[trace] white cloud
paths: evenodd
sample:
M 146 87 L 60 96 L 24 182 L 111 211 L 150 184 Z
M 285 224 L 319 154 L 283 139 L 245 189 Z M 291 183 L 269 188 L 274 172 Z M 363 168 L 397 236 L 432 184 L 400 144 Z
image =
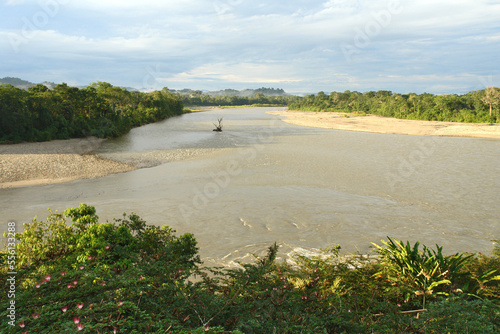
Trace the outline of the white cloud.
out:
M 220 81 L 228 83 L 232 82 L 243 83 L 271 83 L 294 82 L 300 82 L 301 79 L 293 75 L 293 69 L 286 65 L 281 64 L 267 63 L 215 63 L 211 64 L 205 64 L 185 72 L 179 73 L 169 78 L 163 78 L 162 81 L 182 82 L 201 81 Z
M 212 2 L 208 2 L 199 0 L 184 0 L 180 1 L 170 0 L 150 0 L 146 1 L 128 0 L 73 0 L 66 6 L 84 11 L 97 12 L 105 13 L 110 17 L 120 16 L 133 17 L 147 13 L 152 16 L 162 15 L 168 17 L 180 13 L 202 13 L 208 10 L 215 11 Z M 144 22 L 152 17 L 145 17 Z
M 154 74 L 158 81 L 175 82 L 191 88 L 206 89 L 215 84 L 223 84 L 228 88 L 233 83 L 267 83 L 300 90 L 300 84 L 312 91 L 374 88 L 398 90 L 397 79 L 408 88 L 422 89 L 426 80 L 430 86 L 437 87 L 439 81 L 448 88 L 451 78 L 468 83 L 471 78 L 461 74 L 496 76 L 499 30 L 500 4 L 486 0 L 354 0 L 295 0 L 270 2 L 233 0 L 140 1 L 132 0 L 51 0 L 61 4 L 59 10 L 45 24 L 30 32 L 31 36 L 16 50 L 9 46 L 7 39 L 0 40 L 0 71 L 15 76 L 31 75 L 24 79 L 44 81 L 43 75 L 54 72 L 55 81 L 71 81 L 90 77 L 111 78 L 121 85 L 141 85 L 147 67 L 162 67 L 162 73 Z M 6 0 L 0 6 L 0 10 L 6 10 L 8 20 L 0 21 L 0 36 L 21 36 L 25 24 L 43 10 L 37 0 Z M 341 51 L 342 43 L 355 47 L 355 56 L 350 62 Z M 369 37 L 363 45 L 355 44 L 361 33 Z M 32 66 L 27 71 L 20 59 Z M 90 66 L 92 59 L 100 65 Z M 404 78 L 415 78 L 414 84 Z
M 22 4 L 26 1 L 22 0 L 6 0 L 5 3 L 5 5 L 10 6 L 14 6 Z

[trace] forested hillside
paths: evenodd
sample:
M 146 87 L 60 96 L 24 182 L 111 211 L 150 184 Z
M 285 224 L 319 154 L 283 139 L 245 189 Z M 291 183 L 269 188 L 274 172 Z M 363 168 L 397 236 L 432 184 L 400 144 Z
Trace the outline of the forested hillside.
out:
M 20 89 L 10 85 L 0 85 L 0 143 L 6 143 L 26 141 L 42 141 L 90 136 L 105 137 L 114 137 L 126 133 L 132 128 L 144 124 L 157 121 L 183 112 L 183 105 L 178 96 L 165 90 L 146 93 L 131 91 L 103 82 L 97 82 L 85 88 L 81 89 L 64 84 L 60 84 L 50 91 L 45 85 L 39 84 L 26 90 Z
M 422 94 L 399 94 L 388 91 L 372 91 L 363 93 L 347 91 L 343 92 L 333 92 L 327 95 L 323 92 L 313 95 L 308 95 L 288 105 L 290 109 L 299 110 L 353 112 L 374 114 L 389 117 L 407 119 L 464 122 L 478 122 L 491 123 L 500 122 L 500 112 L 499 108 L 500 96 L 499 89 L 491 87 L 484 90 L 470 92 L 464 95 L 434 95 L 426 93 Z

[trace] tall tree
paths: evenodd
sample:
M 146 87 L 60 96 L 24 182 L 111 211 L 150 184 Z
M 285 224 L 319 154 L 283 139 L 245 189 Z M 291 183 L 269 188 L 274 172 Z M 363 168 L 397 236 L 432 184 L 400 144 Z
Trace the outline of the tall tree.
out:
M 492 115 L 493 104 L 498 104 L 500 100 L 500 94 L 498 90 L 494 87 L 492 86 L 485 89 L 485 95 L 482 100 L 485 103 L 489 105 L 489 109 L 490 115 L 491 117 Z

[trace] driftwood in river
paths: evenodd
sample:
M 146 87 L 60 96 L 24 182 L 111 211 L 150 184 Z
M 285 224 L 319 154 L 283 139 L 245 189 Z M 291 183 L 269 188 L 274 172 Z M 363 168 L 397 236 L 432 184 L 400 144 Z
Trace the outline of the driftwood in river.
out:
M 215 129 L 213 129 L 213 131 L 220 132 L 222 132 L 222 126 L 223 128 L 222 122 L 223 118 L 219 118 L 218 121 L 218 125 L 214 123 Z

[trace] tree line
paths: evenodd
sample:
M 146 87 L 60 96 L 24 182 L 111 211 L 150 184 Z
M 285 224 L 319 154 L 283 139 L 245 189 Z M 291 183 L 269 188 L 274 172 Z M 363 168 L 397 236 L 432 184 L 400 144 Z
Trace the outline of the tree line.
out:
M 266 96 L 261 90 L 250 96 L 216 96 L 203 94 L 199 91 L 191 91 L 188 95 L 171 92 L 166 88 L 148 93 L 132 91 L 103 82 L 96 82 L 84 88 L 71 87 L 64 83 L 49 89 L 45 85 L 39 84 L 24 90 L 8 84 L 0 85 L 0 143 L 14 143 L 24 141 L 43 141 L 91 136 L 102 137 L 116 137 L 128 132 L 131 128 L 183 113 L 183 106 L 240 106 L 244 105 L 263 106 L 287 106 L 291 109 L 300 110 L 367 113 L 396 118 L 441 121 L 495 123 L 500 122 L 500 89 L 492 87 L 462 95 L 451 94 L 447 95 L 419 94 L 400 94 L 384 90 L 361 93 L 356 91 L 332 92 L 328 95 L 323 92 L 302 97 L 286 95 Z
M 245 96 L 227 95 L 215 96 L 203 94 L 201 91 L 194 91 L 189 94 L 184 94 L 180 95 L 183 103 L 190 106 L 240 106 L 244 105 L 267 106 L 286 106 L 299 98 L 296 96 L 279 95 L 273 96 L 266 96 L 263 92 L 259 91 L 252 96 Z
M 427 93 L 419 94 L 412 93 L 406 94 L 400 94 L 384 90 L 361 93 L 356 91 L 332 92 L 328 95 L 323 92 L 313 95 L 308 95 L 289 104 L 290 109 L 298 110 L 321 111 L 348 112 L 367 113 L 396 118 L 422 120 L 463 122 L 484 123 L 491 123 L 500 122 L 500 92 L 499 88 L 490 87 L 483 90 L 473 91 L 463 95 L 450 94 L 446 95 L 435 95 Z
M 46 141 L 56 139 L 65 139 L 92 136 L 103 138 L 108 137 L 116 137 L 128 132 L 131 128 L 161 120 L 174 115 L 183 114 L 183 103 L 177 95 L 170 93 L 167 89 L 146 93 L 135 91 L 129 91 L 123 88 L 117 87 L 105 82 L 98 82 L 81 89 L 69 86 L 65 83 L 57 85 L 52 90 L 41 84 L 31 87 L 26 90 L 20 89 L 8 84 L 0 86 L 0 143 L 14 143 L 24 141 Z

